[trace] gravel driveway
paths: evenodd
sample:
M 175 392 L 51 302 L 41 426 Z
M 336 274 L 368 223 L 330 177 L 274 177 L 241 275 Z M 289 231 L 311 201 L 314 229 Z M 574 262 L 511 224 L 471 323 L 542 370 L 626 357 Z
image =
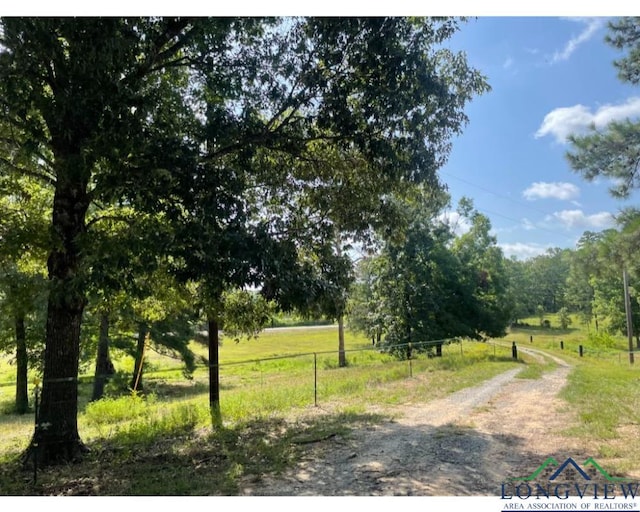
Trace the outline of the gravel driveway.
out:
M 557 395 L 565 384 L 570 368 L 566 362 L 556 359 L 558 367 L 537 380 L 515 378 L 520 369 L 512 369 L 476 387 L 462 390 L 439 400 L 384 409 L 395 419 L 352 432 L 346 439 L 338 436 L 311 446 L 299 465 L 280 477 L 266 477 L 256 483 L 246 484 L 243 495 L 280 496 L 344 496 L 405 495 L 428 496 L 499 496 L 501 483 L 508 478 L 527 475 L 549 456 L 564 460 L 567 456 L 588 458 L 588 450 L 560 434 L 574 419 Z M 538 352 L 527 350 L 530 355 L 542 357 Z

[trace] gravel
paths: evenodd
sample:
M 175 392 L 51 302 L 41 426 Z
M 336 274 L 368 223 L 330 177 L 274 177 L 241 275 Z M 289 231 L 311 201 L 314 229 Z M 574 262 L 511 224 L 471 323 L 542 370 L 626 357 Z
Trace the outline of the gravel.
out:
M 462 390 L 445 398 L 420 404 L 411 404 L 384 409 L 370 408 L 376 412 L 388 412 L 394 419 L 354 431 L 347 437 L 337 436 L 308 447 L 304 457 L 296 467 L 278 477 L 268 476 L 245 485 L 241 494 L 259 496 L 374 496 L 380 495 L 425 496 L 498 496 L 506 479 L 531 474 L 549 455 L 563 461 L 567 456 L 588 458 L 588 448 L 561 433 L 575 420 L 557 394 L 565 384 L 570 366 L 556 357 L 557 368 L 538 379 L 516 379 L 519 369 L 509 370 L 475 387 Z M 543 355 L 526 348 L 527 353 L 539 357 Z

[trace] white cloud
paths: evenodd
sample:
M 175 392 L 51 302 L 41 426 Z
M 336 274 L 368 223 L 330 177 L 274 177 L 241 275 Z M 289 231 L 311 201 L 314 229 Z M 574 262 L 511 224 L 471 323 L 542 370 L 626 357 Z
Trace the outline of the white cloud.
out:
M 450 226 L 454 232 L 456 236 L 459 236 L 466 233 L 471 229 L 471 225 L 468 219 L 464 218 L 458 213 L 454 211 L 450 211 L 441 213 L 436 219 Z
M 605 20 L 601 18 L 577 18 L 573 20 L 586 24 L 583 30 L 576 36 L 572 38 L 567 42 L 562 50 L 554 52 L 552 59 L 552 63 L 555 63 L 568 60 L 580 45 L 591 39 L 604 24 Z
M 640 97 L 632 97 L 622 104 L 616 105 L 602 105 L 593 113 L 588 107 L 579 104 L 571 107 L 562 107 L 554 109 L 545 116 L 541 125 L 535 134 L 535 138 L 540 138 L 549 135 L 553 135 L 558 143 L 565 143 L 569 135 L 584 133 L 591 127 L 598 129 L 605 127 L 611 122 L 631 118 L 640 117 Z
M 508 57 L 505 61 L 502 66 L 505 70 L 510 68 L 513 66 L 514 62 L 514 60 L 510 57 Z
M 562 200 L 570 200 L 579 196 L 580 190 L 576 185 L 564 182 L 535 182 L 523 191 L 523 195 L 526 199 L 531 200 L 551 198 Z
M 614 222 L 614 216 L 608 212 L 601 212 L 589 215 L 587 215 L 581 210 L 562 210 L 564 211 L 555 212 L 551 215 L 547 216 L 545 220 L 549 222 L 556 222 L 558 221 L 567 228 L 598 228 L 602 229 L 613 226 Z
M 515 257 L 520 260 L 528 259 L 545 253 L 550 246 L 545 246 L 534 243 L 524 243 L 519 242 L 510 244 L 508 243 L 498 244 L 507 258 Z

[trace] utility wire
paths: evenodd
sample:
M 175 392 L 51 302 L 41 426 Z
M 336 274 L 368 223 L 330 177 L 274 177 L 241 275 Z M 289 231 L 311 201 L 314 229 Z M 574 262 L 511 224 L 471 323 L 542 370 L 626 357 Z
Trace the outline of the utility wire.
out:
M 496 192 L 466 180 L 453 175 L 449 173 L 441 172 L 440 174 L 453 178 L 471 186 L 500 198 L 507 200 L 519 206 L 524 207 L 542 214 L 548 217 L 553 217 L 553 214 L 547 211 L 542 210 L 530 205 L 523 203 L 512 198 L 511 197 L 496 193 Z M 550 229 L 535 225 L 535 229 L 546 232 L 565 239 L 575 244 L 575 238 Z M 482 208 L 476 207 L 477 210 L 500 217 L 520 225 L 523 221 L 512 218 L 505 215 Z
M 491 194 L 495 196 L 509 201 L 520 206 L 524 207 L 537 212 L 548 216 L 552 216 L 553 214 L 547 211 L 542 210 L 533 206 L 529 204 L 518 201 L 508 196 L 496 193 L 495 191 L 491 190 L 451 174 L 442 172 L 441 174 L 451 177 L 457 180 Z

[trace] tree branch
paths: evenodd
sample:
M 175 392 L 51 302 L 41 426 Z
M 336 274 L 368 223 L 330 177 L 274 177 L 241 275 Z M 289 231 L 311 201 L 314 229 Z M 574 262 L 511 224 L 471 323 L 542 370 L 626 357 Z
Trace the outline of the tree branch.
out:
M 139 79 L 157 70 L 162 68 L 162 60 L 174 55 L 187 44 L 191 37 L 193 29 L 183 33 L 192 21 L 191 17 L 176 19 L 168 23 L 165 29 L 153 42 L 150 52 L 143 63 L 129 78 Z M 178 36 L 177 41 L 167 48 L 163 50 L 161 49 Z
M 34 178 L 42 182 L 55 188 L 56 184 L 56 180 L 52 177 L 48 175 L 39 173 L 33 170 L 27 168 L 21 167 L 17 165 L 8 159 L 0 156 L 0 165 L 5 165 L 11 168 L 15 172 Z
M 131 226 L 133 222 L 131 218 L 125 216 L 119 215 L 104 215 L 102 216 L 98 216 L 94 218 L 87 222 L 86 227 L 88 229 L 93 225 L 101 221 L 109 220 L 126 223 Z

